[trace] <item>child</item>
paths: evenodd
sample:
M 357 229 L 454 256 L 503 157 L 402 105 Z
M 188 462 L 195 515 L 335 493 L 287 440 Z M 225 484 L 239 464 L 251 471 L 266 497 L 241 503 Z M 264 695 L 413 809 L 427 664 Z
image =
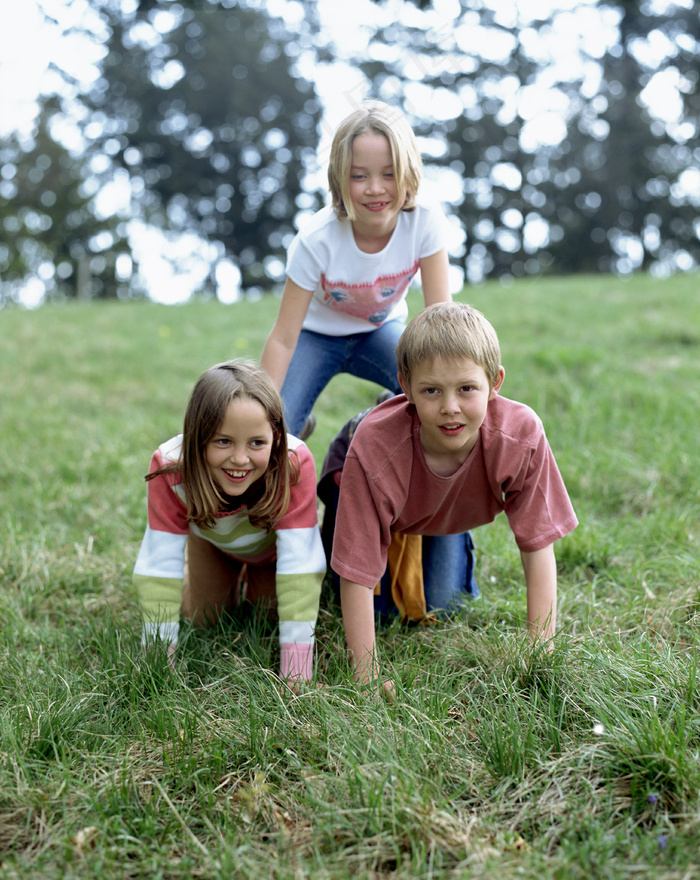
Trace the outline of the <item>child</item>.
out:
M 569 533 L 578 523 L 539 418 L 529 407 L 498 395 L 505 376 L 496 332 L 482 314 L 465 304 L 456 302 L 429 306 L 411 322 L 397 345 L 399 380 L 405 395 L 386 401 L 367 415 L 356 430 L 343 469 L 331 567 L 340 577 L 343 620 L 357 679 L 368 683 L 380 674 L 376 656 L 372 589 L 384 572 L 392 532 L 435 535 L 454 533 L 490 522 L 504 510 L 520 550 L 527 590 L 527 614 L 531 637 L 549 640 L 555 635 L 557 582 L 553 542 Z
M 237 604 L 243 598 L 255 602 L 277 602 L 281 654 L 280 677 L 307 680 L 312 677 L 314 633 L 322 579 L 327 567 L 317 522 L 315 465 L 309 449 L 300 441 L 286 434 L 279 394 L 269 377 L 259 367 L 231 360 L 208 369 L 198 380 L 187 405 L 183 433 L 162 444 L 153 456 L 148 476 L 148 524 L 135 566 L 134 579 L 144 613 L 143 644 L 159 637 L 169 643 L 171 654 L 178 639 L 180 610 L 184 618 L 198 625 L 213 621 L 231 604 Z M 244 564 L 247 570 L 246 597 L 235 595 Z
M 413 131 L 400 111 L 381 102 L 368 100 L 342 121 L 332 141 L 328 175 L 332 204 L 315 214 L 289 247 L 287 277 L 278 316 L 266 342 L 260 362 L 281 390 L 289 432 L 307 438 L 313 423 L 307 422 L 316 399 L 334 375 L 344 372 L 373 382 L 399 394 L 395 349 L 408 315 L 406 296 L 411 280 L 420 268 L 424 304 L 450 301 L 446 239 L 450 228 L 441 209 L 423 204 L 417 196 L 422 174 L 422 161 Z M 445 560 L 468 555 L 474 565 L 471 534 L 439 537 L 426 548 L 426 588 L 440 604 L 445 593 Z M 460 576 L 459 581 L 447 585 L 447 593 L 479 594 L 475 578 Z
M 318 212 L 295 238 L 289 249 L 286 281 L 278 316 L 265 344 L 261 363 L 281 390 L 288 430 L 296 436 L 302 432 L 316 399 L 334 375 L 345 372 L 376 383 L 397 394 L 395 346 L 404 328 L 407 315 L 406 295 L 412 278 L 420 268 L 425 304 L 449 301 L 446 217 L 438 207 L 429 207 L 416 200 L 423 167 L 415 136 L 401 112 L 381 102 L 365 102 L 340 124 L 332 143 L 328 175 L 332 204 Z

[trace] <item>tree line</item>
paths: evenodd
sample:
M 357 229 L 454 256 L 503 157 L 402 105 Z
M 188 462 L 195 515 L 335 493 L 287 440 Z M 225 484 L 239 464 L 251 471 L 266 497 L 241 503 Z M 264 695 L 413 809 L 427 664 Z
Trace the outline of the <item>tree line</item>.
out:
M 700 151 L 698 147 L 700 20 L 689 1 L 636 3 L 596 0 L 564 10 L 555 4 L 540 18 L 524 18 L 519 5 L 485 0 L 461 0 L 452 19 L 440 18 L 429 0 L 405 2 L 412 14 L 374 27 L 365 50 L 353 62 L 366 78 L 368 95 L 402 105 L 426 149 L 426 162 L 450 182 L 447 210 L 457 218 L 463 241 L 451 253 L 467 280 L 546 273 L 651 271 L 660 276 L 695 269 L 700 261 Z M 85 87 L 60 70 L 62 87 L 41 95 L 33 132 L 9 134 L 0 141 L 0 304 L 13 301 L 29 276 L 39 280 L 50 297 L 128 297 L 148 294 L 136 284 L 138 261 L 133 249 L 134 223 L 156 227 L 173 236 L 192 231 L 210 244 L 210 286 L 221 260 L 236 264 L 245 289 L 269 290 L 278 279 L 298 213 L 320 207 L 326 194 L 308 189 L 308 170 L 314 166 L 322 112 L 312 72 L 335 58 L 335 47 L 323 37 L 316 2 L 303 0 L 303 18 L 271 14 L 260 3 L 231 0 L 90 0 L 92 37 L 102 48 L 98 76 Z

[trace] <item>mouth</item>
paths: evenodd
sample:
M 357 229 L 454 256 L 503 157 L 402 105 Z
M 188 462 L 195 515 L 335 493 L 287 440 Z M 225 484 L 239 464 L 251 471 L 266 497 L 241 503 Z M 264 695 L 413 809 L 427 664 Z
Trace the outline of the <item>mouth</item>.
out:
M 438 425 L 439 429 L 444 435 L 449 436 L 455 436 L 459 435 L 465 426 L 462 424 L 448 424 L 446 425 Z
M 369 211 L 376 212 L 380 211 L 387 207 L 391 203 L 387 202 L 376 202 L 374 203 L 367 203 L 363 206 Z
M 245 480 L 249 475 L 249 471 L 241 470 L 230 470 L 223 468 L 223 473 L 231 480 L 235 482 L 241 482 Z

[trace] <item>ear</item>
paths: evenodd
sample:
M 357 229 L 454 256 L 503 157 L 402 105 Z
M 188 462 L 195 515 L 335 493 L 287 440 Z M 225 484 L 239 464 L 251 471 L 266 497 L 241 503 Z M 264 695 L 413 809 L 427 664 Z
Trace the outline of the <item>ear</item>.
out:
M 409 401 L 409 402 L 413 403 L 410 388 L 410 382 L 407 382 L 400 373 L 397 376 L 400 386 L 403 392 Z
M 494 385 L 492 390 L 489 396 L 489 400 L 493 399 L 500 390 L 502 386 L 505 376 L 505 371 L 502 365 L 499 368 L 499 377 Z

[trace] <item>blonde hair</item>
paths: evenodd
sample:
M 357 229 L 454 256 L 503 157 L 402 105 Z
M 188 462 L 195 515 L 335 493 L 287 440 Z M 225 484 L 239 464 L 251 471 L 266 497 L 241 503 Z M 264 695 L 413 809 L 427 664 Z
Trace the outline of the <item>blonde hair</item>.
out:
M 485 370 L 492 389 L 500 377 L 501 358 L 500 347 L 496 331 L 483 314 L 468 304 L 459 302 L 444 302 L 428 306 L 409 322 L 396 347 L 398 372 L 404 382 L 409 383 L 413 372 L 423 363 L 438 358 L 453 360 L 468 358 Z
M 401 210 L 408 212 L 415 210 L 415 202 L 422 175 L 422 161 L 413 130 L 400 110 L 380 101 L 367 101 L 343 120 L 336 131 L 332 142 L 328 173 L 328 178 L 333 207 L 339 219 L 355 219 L 349 192 L 353 142 L 356 137 L 370 131 L 384 135 L 388 140 L 391 150 L 394 178 L 398 193 L 406 193 Z
M 149 473 L 145 479 L 150 480 L 162 473 L 180 473 L 186 501 L 188 520 L 203 528 L 210 527 L 214 522 L 215 514 L 225 506 L 228 500 L 211 478 L 205 459 L 206 446 L 219 429 L 230 401 L 240 398 L 248 398 L 257 401 L 264 409 L 271 425 L 273 436 L 269 465 L 263 476 L 251 487 L 253 495 L 246 499 L 249 519 L 254 526 L 271 529 L 288 508 L 290 496 L 290 485 L 298 479 L 298 468 L 294 468 L 290 461 L 281 398 L 274 384 L 265 371 L 253 364 L 240 361 L 227 361 L 211 367 L 198 380 L 191 394 L 185 413 L 181 456 L 178 462 Z

